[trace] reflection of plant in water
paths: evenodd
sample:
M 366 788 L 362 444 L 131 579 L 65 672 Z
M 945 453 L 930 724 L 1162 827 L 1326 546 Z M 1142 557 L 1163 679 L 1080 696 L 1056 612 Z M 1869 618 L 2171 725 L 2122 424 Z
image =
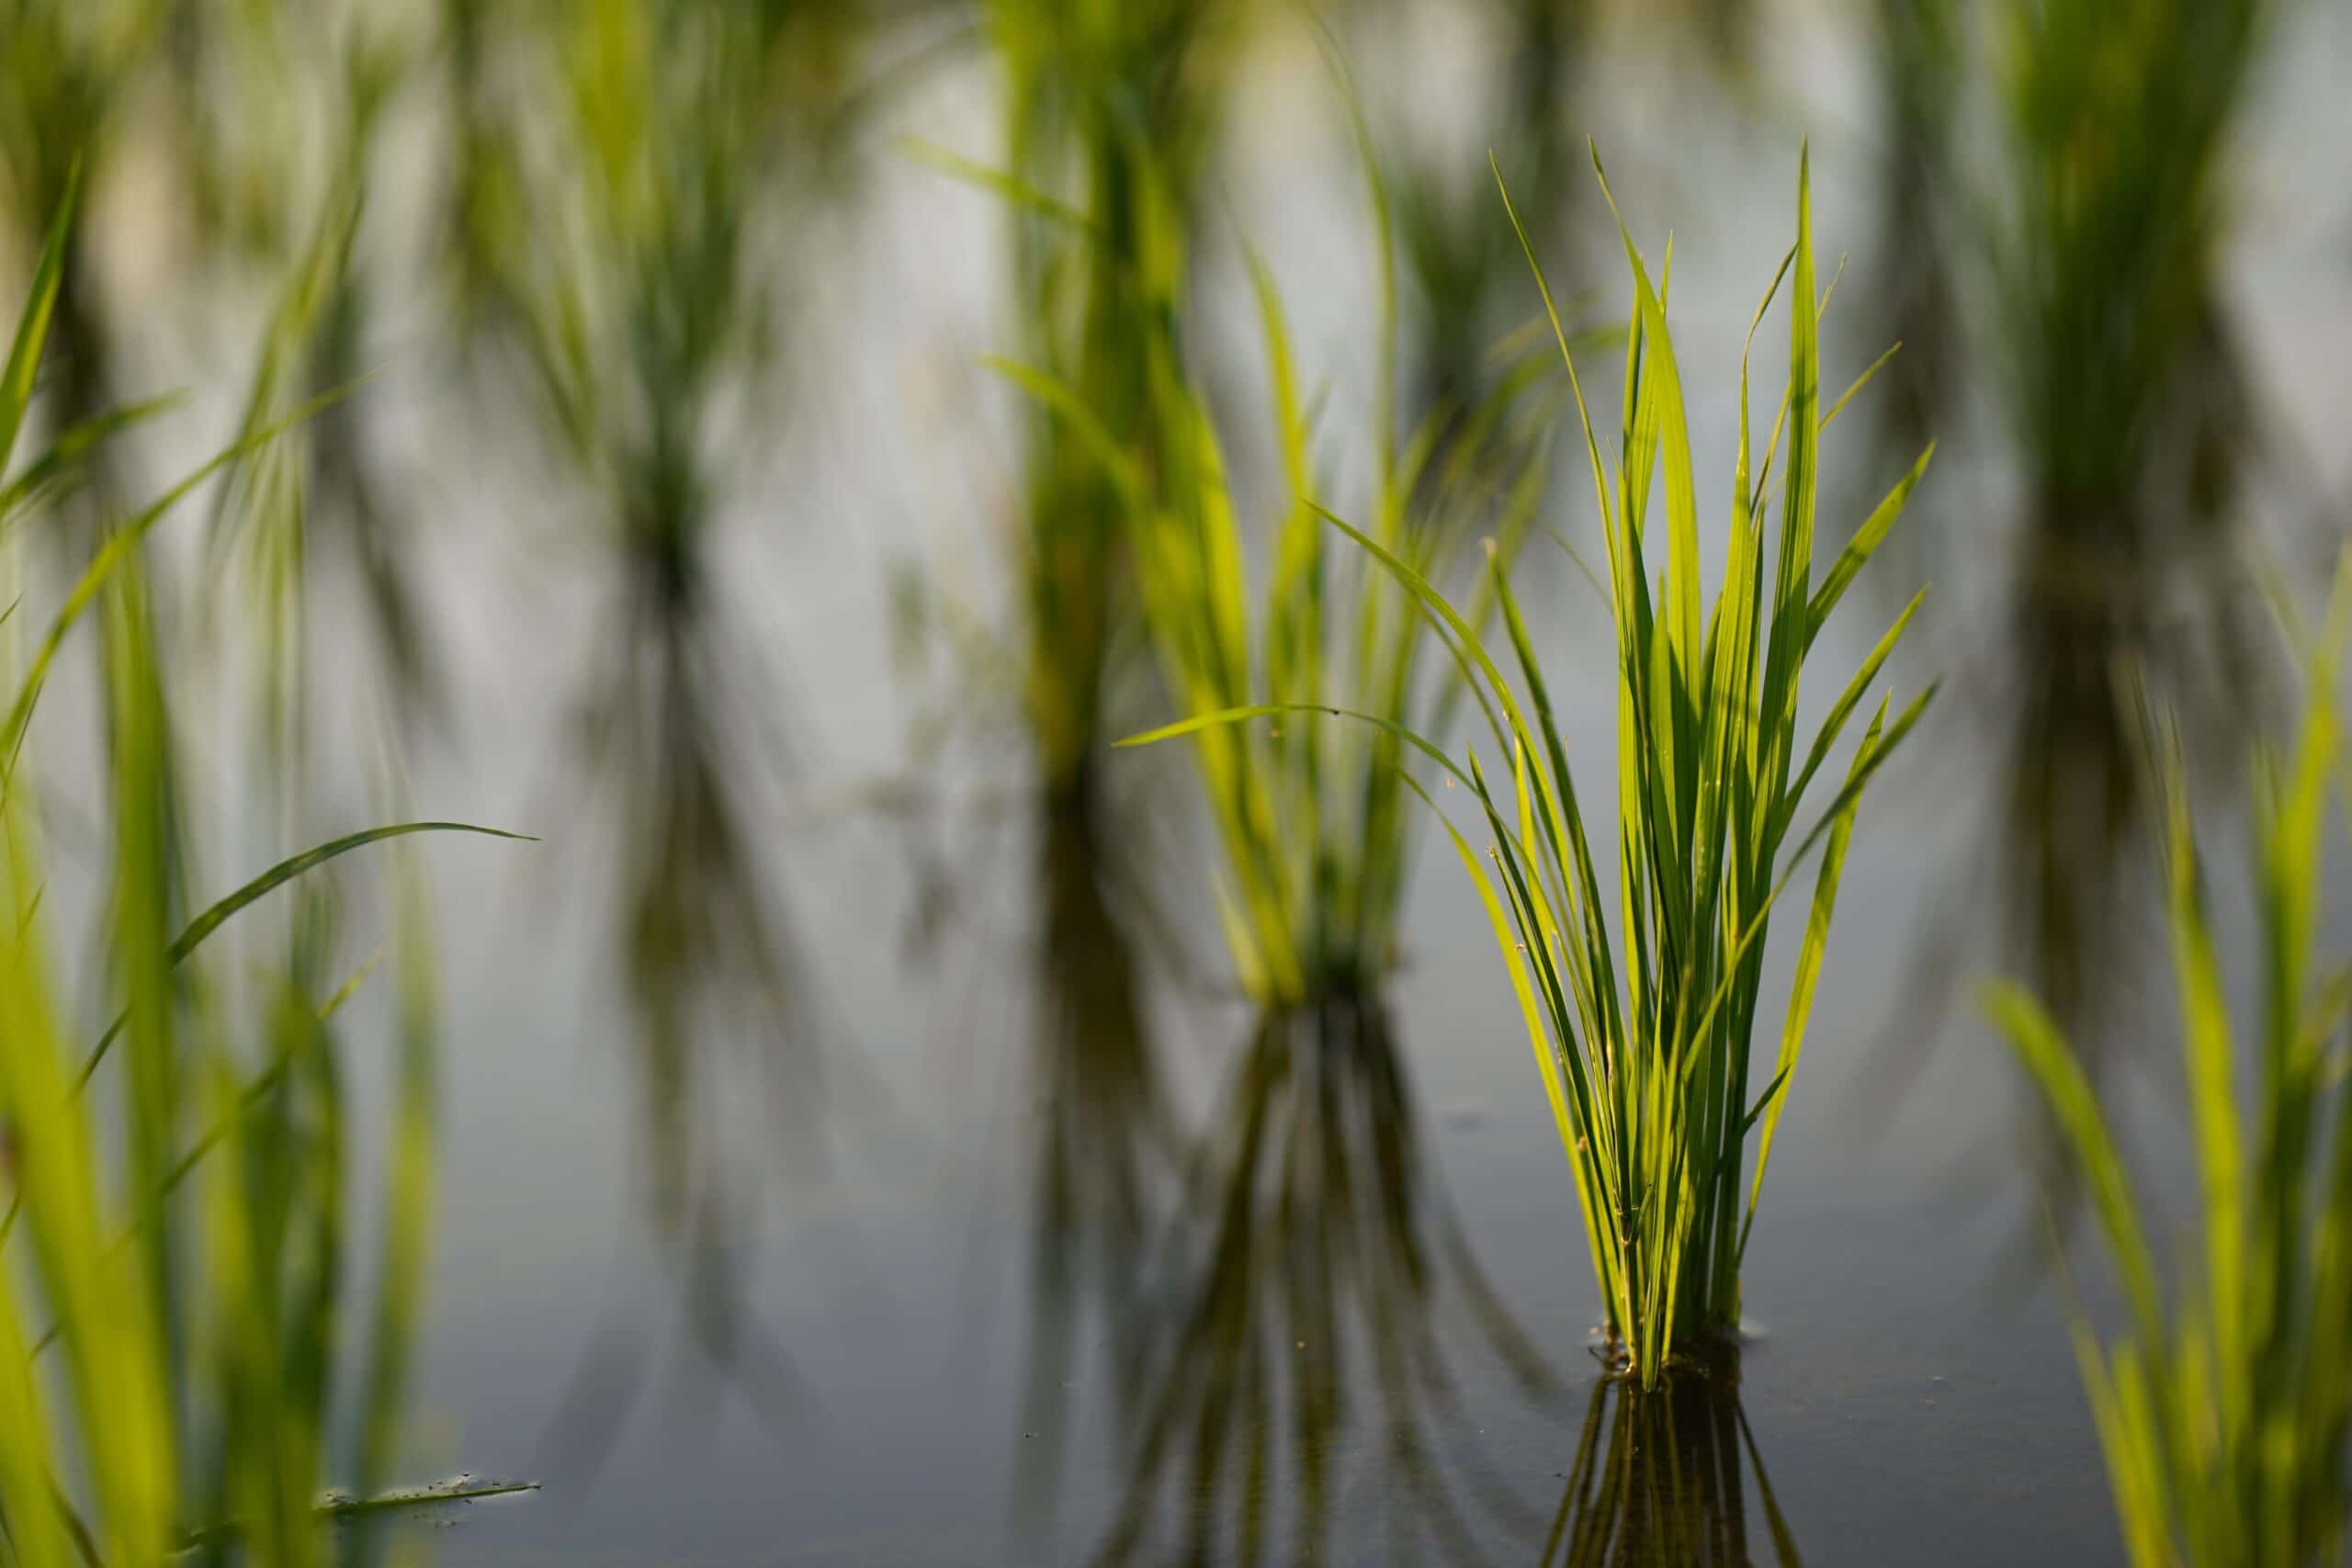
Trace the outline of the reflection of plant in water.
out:
M 1074 815 L 1044 816 L 1037 867 L 1040 913 L 1035 975 L 1040 1016 L 1032 1026 L 1036 1149 L 1034 1170 L 1033 1324 L 1023 1429 L 1035 1438 L 1021 1446 L 1020 1500 L 1026 1510 L 1048 1506 L 1061 1470 L 1061 1438 L 1075 1337 L 1087 1310 L 1097 1313 L 1114 1344 L 1131 1336 L 1140 1310 L 1148 1238 L 1177 1159 L 1177 1136 L 1144 995 L 1146 972 L 1136 944 L 1140 868 L 1125 866 L 1118 850 L 1095 840 Z
M 1272 1010 L 1262 1017 L 1186 1174 L 1182 1205 L 1152 1254 L 1151 1294 L 1164 1305 L 1129 1343 L 1114 1346 L 1125 1437 L 1124 1499 L 1099 1558 L 1119 1563 L 1150 1553 L 1167 1508 L 1180 1557 L 1194 1562 L 1319 1561 L 1338 1486 L 1341 1440 L 1362 1418 L 1391 1483 L 1399 1539 L 1433 1539 L 1458 1559 L 1472 1537 L 1430 1428 L 1461 1415 L 1433 1315 L 1445 1282 L 1461 1290 L 1492 1348 L 1530 1398 L 1550 1392 L 1554 1381 L 1479 1269 L 1422 1149 L 1418 1106 L 1387 1019 L 1375 1004 L 1336 1000 L 1307 1009 Z M 1287 1547 L 1275 1544 L 1283 1522 L 1272 1503 L 1278 1473 L 1297 1497 Z M 1363 1409 L 1356 1355 L 1364 1358 L 1375 1398 Z
M 612 791 L 621 864 L 620 968 L 638 1026 L 639 1066 L 657 1223 L 684 1250 L 694 1325 L 707 1349 L 735 1359 L 747 1327 L 733 1298 L 735 1212 L 719 1140 L 698 1134 L 715 1101 L 700 1044 L 707 1030 L 751 1039 L 786 1111 L 804 1111 L 817 1084 L 808 998 L 750 791 L 773 787 L 787 761 L 776 727 L 781 696 L 716 574 L 713 554 L 733 486 L 764 434 L 720 412 L 729 396 L 769 409 L 780 333 L 778 269 L 795 259 L 788 224 L 807 212 L 847 90 L 855 8 L 826 5 L 588 0 L 579 4 L 500 6 L 467 36 L 469 65 L 503 85 L 464 105 L 474 155 L 492 162 L 467 188 L 465 243 L 492 268 L 486 318 L 501 326 L 531 414 L 581 489 L 576 522 L 612 574 L 599 666 L 581 701 L 577 753 L 584 781 Z
M 1540 1559 L 1542 1568 L 1747 1568 L 1750 1562 L 1745 1473 L 1752 1469 L 1757 1497 L 1779 1568 L 1797 1568 L 1801 1561 L 1790 1529 L 1775 1500 L 1738 1397 L 1736 1359 L 1725 1358 L 1720 1365 L 1685 1371 L 1649 1393 L 1628 1380 L 1607 1380 L 1595 1385 L 1568 1480 Z

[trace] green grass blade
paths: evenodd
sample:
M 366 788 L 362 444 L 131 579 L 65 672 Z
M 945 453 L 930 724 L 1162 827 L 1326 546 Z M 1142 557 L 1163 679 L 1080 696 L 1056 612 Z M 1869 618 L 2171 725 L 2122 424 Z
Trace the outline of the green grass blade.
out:
M 65 254 L 76 205 L 79 179 L 78 163 L 51 222 L 32 277 L 28 301 L 20 315 L 5 369 L 0 369 L 0 476 L 6 473 L 31 398 L 34 382 L 62 283 Z
M 1936 448 L 1931 441 L 1904 479 L 1884 497 L 1840 554 L 1810 603 L 1804 645 L 1809 649 L 1849 586 L 1881 545 L 1903 512 L 1911 494 L 1924 476 Z
M 2165 1342 L 2164 1324 L 2153 1253 L 2142 1228 L 2126 1170 L 2072 1046 L 2039 1003 L 2017 987 L 1997 983 L 1988 993 L 1986 1005 L 1993 1020 L 2041 1091 L 2089 1182 L 2096 1212 L 2115 1258 L 2139 1337 L 2149 1344 Z
M 420 821 L 382 826 L 338 837 L 280 862 L 208 908 L 180 931 L 168 948 L 169 962 L 175 965 L 186 959 L 227 920 L 284 884 L 358 848 L 379 841 L 420 832 L 458 832 L 520 841 L 538 841 L 531 836 L 477 825 L 450 821 Z M 123 1021 L 119 1017 L 102 1036 L 81 1069 L 77 1082 L 85 1085 L 105 1057 Z
M 306 402 L 284 419 L 273 423 L 220 452 L 177 483 L 154 503 L 109 535 L 78 579 L 42 639 L 0 733 L 0 790 L 12 773 L 47 674 L 68 632 L 122 562 L 139 547 L 146 534 L 185 497 L 229 464 L 346 396 L 350 389 L 340 387 Z

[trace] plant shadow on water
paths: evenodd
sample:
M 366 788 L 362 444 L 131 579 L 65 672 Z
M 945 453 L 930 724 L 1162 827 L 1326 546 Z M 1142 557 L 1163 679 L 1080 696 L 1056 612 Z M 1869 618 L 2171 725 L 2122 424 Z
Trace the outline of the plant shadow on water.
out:
M 1741 1406 L 1736 1351 L 1706 1369 L 1684 1369 L 1647 1393 L 1632 1379 L 1613 1378 L 1596 1382 L 1561 1500 L 1539 1560 L 1542 1568 L 1747 1568 L 1750 1563 L 1747 1475 L 1752 1472 L 1755 1505 L 1771 1546 L 1764 1561 L 1779 1568 L 1798 1568 L 1801 1561 L 1793 1535 L 1774 1497 L 1755 1438 Z
M 1451 1292 L 1520 1396 L 1542 1405 L 1556 1399 L 1559 1379 L 1510 1316 L 1476 1259 L 1424 1148 L 1419 1107 L 1387 1013 L 1375 1002 L 1349 998 L 1263 1012 L 1185 1164 L 1177 1204 L 1144 1259 L 1142 1309 L 1116 1325 L 1109 1350 L 1119 1431 L 1117 1504 L 1092 1561 L 1311 1562 L 1330 1560 L 1329 1531 L 1337 1513 L 1355 1523 L 1378 1495 L 1393 1542 L 1430 1542 L 1449 1561 L 1478 1559 L 1477 1540 L 1499 1519 L 1516 1539 L 1542 1527 L 1480 1452 L 1439 1331 L 1439 1311 Z M 1348 1459 L 1361 1450 L 1373 1468 L 1358 1474 Z M 1370 1388 L 1370 1410 L 1351 1396 Z

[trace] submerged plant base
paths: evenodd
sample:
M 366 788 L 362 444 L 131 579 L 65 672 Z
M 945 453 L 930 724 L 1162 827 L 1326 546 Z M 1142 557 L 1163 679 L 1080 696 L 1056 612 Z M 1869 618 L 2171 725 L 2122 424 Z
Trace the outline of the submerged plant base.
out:
M 1741 1354 L 1751 1337 L 1735 1325 L 1708 1322 L 1675 1342 L 1661 1362 L 1657 1382 L 1712 1379 L 1737 1385 Z M 1626 1339 L 1616 1324 L 1602 1325 L 1593 1353 L 1611 1378 L 1641 1382 L 1640 1371 Z

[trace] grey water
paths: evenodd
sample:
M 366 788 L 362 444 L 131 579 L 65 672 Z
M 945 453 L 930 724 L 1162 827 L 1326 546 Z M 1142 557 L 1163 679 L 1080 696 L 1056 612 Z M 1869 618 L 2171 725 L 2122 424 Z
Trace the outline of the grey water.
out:
M 1115 829 L 1169 931 L 1080 959 L 1081 974 L 1133 960 L 1134 1010 L 1112 1023 L 1044 985 L 1048 940 L 1133 918 L 1125 905 L 1057 908 L 1013 730 L 923 754 L 922 722 L 983 698 L 893 662 L 891 583 L 910 567 L 949 585 L 985 625 L 1009 614 L 1000 533 L 1016 482 L 1013 403 L 973 365 L 1004 338 L 993 199 L 887 151 L 898 132 L 987 155 L 993 109 L 985 71 L 951 71 L 895 108 L 858 207 L 824 230 L 784 427 L 730 504 L 719 577 L 781 706 L 796 765 L 764 790 L 756 869 L 789 914 L 820 1017 L 782 1076 L 756 1019 L 705 1020 L 689 1137 L 724 1179 L 724 1224 L 684 1238 L 649 1224 L 630 1020 L 613 952 L 615 863 L 634 825 L 566 761 L 572 674 L 597 651 L 599 583 L 554 540 L 568 504 L 427 375 L 399 369 L 387 441 L 440 474 L 422 551 L 463 711 L 408 757 L 408 793 L 430 813 L 529 829 L 544 841 L 514 856 L 435 851 L 447 1050 L 437 1280 L 414 1441 L 418 1471 L 528 1475 L 542 1490 L 464 1509 L 429 1540 L 445 1563 L 975 1564 L 1261 1561 L 2102 1564 L 2122 1560 L 2058 1292 L 2030 1266 L 2034 1219 L 2016 1074 L 1974 1009 L 1975 980 L 2008 961 L 1985 882 L 1996 787 L 2004 467 L 1963 440 L 1921 497 L 1938 590 L 1901 683 L 1954 674 L 1934 725 L 1867 809 L 1747 1268 L 1745 1354 L 1669 1413 L 1628 1414 L 1591 1353 L 1598 1305 L 1563 1157 L 1480 908 L 1445 845 L 1423 840 L 1386 1013 L 1266 1032 L 1229 996 L 1206 885 L 1216 849 L 1176 749 L 1116 756 L 1136 812 Z M 1728 485 L 1738 334 L 1788 236 L 1799 130 L 1812 127 L 1820 243 L 1868 276 L 1875 171 L 1851 30 L 1805 11 L 1746 102 L 1690 63 L 1630 52 L 1595 78 L 1590 123 L 1645 245 L 1675 232 L 1677 344 L 1692 397 L 1703 497 Z M 2254 128 L 2229 293 L 2271 411 L 2323 492 L 2352 483 L 2339 435 L 2352 396 L 2352 137 L 2333 85 L 2352 64 L 2352 31 L 2313 6 Z M 1340 429 L 1369 406 L 1371 274 L 1360 200 L 1306 49 L 1251 65 L 1222 181 L 1231 225 L 1266 249 Z M 1539 550 L 1525 577 L 1577 755 L 1605 769 L 1614 725 L 1605 611 L 1566 561 Z M 2169 1136 L 2161 943 L 2120 986 L 2143 1136 Z M 1256 384 L 1245 293 L 1228 257 L 1202 286 L 1246 472 Z M 1866 440 L 1832 441 L 1825 535 L 1847 525 L 1887 481 Z M 1858 660 L 1903 594 L 1849 601 L 1824 666 Z M 742 1321 L 699 1321 L 687 1281 L 717 1252 Z M 1826 327 L 1832 383 L 1876 355 L 1857 308 Z M 2305 525 L 2290 496 L 2262 517 L 2264 547 L 2300 559 Z M 1476 186 L 1484 152 L 1440 111 L 1433 134 Z M 1476 40 L 1427 39 L 1430 81 L 1475 95 L 1448 66 Z M 1571 473 L 1552 514 L 1578 538 L 1594 527 Z M 1611 236 L 1579 245 L 1604 281 Z M 1785 987 L 1787 921 L 1766 968 Z

